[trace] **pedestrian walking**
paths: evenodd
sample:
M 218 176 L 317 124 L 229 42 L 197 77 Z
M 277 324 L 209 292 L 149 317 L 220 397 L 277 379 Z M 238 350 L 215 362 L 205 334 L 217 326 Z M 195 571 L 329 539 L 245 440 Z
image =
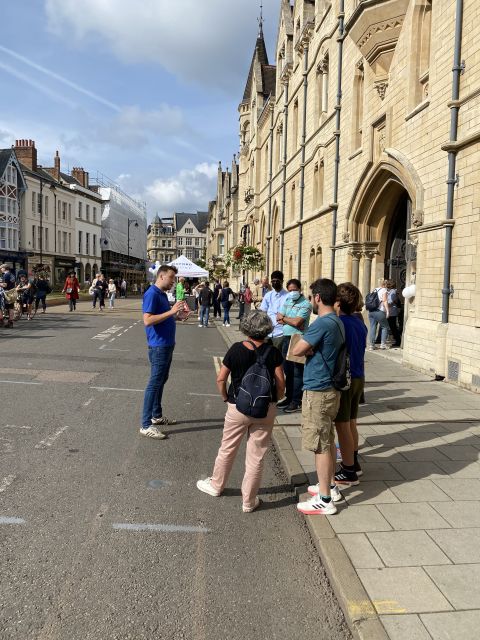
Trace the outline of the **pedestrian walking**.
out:
M 1 291 L 0 304 L 0 326 L 4 326 L 8 328 L 13 328 L 14 306 L 16 295 L 13 291 L 15 288 L 15 277 L 7 263 L 0 266 L 0 287 Z M 6 322 L 4 322 L 6 316 Z
M 176 314 L 184 308 L 184 300 L 177 300 L 171 308 L 166 292 L 174 285 L 177 271 L 175 266 L 163 265 L 158 268 L 155 282 L 144 294 L 142 307 L 143 313 L 143 320 L 146 332 L 149 360 L 151 367 L 150 379 L 145 390 L 142 419 L 140 434 L 144 436 L 156 439 L 163 439 L 167 437 L 165 433 L 159 430 L 158 426 L 176 424 L 176 420 L 170 419 L 163 415 L 162 401 L 163 391 L 169 375 L 175 344 L 176 323 L 175 318 Z
M 284 336 L 284 326 L 277 321 L 277 314 L 280 310 L 288 293 L 283 287 L 284 277 L 282 272 L 277 270 L 271 273 L 271 281 L 272 289 L 264 294 L 260 309 L 268 314 L 272 322 L 273 328 L 271 337 L 273 345 L 277 347 L 281 352 Z
M 213 303 L 213 293 L 209 286 L 209 282 L 205 282 L 199 292 L 200 320 L 199 327 L 208 327 L 209 316 L 210 308 Z
M 332 496 L 334 500 L 341 498 L 337 487 L 345 488 L 359 484 L 358 477 L 362 472 L 358 459 L 358 439 L 357 422 L 359 403 L 364 390 L 365 376 L 364 363 L 367 334 L 367 329 L 362 319 L 356 317 L 356 311 L 360 305 L 361 295 L 357 287 L 351 283 L 343 283 L 338 286 L 336 309 L 345 331 L 345 338 L 350 360 L 351 382 L 349 389 L 341 392 L 340 404 L 335 423 L 341 453 L 342 461 L 340 469 L 336 472 L 332 482 Z M 336 461 L 336 446 L 332 451 L 334 466 Z
M 114 309 L 114 305 L 116 296 L 116 287 L 115 283 L 113 279 L 109 279 L 108 287 L 109 307 L 110 310 Z
M 222 289 L 220 290 L 219 297 L 223 310 L 223 326 L 228 327 L 230 326 L 230 309 L 234 301 L 235 297 L 233 291 L 230 287 L 228 281 L 224 281 Z
M 388 349 L 387 340 L 390 328 L 388 322 L 389 312 L 387 280 L 382 280 L 379 286 L 366 296 L 365 302 L 368 313 L 370 326 L 368 350 L 371 351 L 375 349 L 375 344 L 378 325 L 381 331 L 381 340 L 380 349 Z
M 213 291 L 213 306 L 214 318 L 221 317 L 221 305 L 220 301 L 219 294 L 222 288 L 222 286 L 219 280 L 215 280 L 215 283 Z
M 127 283 L 125 279 L 124 277 L 120 283 L 121 297 L 126 298 L 127 296 Z
M 245 294 L 246 288 L 244 284 L 245 283 L 241 283 L 239 291 L 237 295 L 238 303 L 239 303 L 238 314 L 237 319 L 241 320 L 245 314 Z
M 282 345 L 282 353 L 284 360 L 284 368 L 286 379 L 286 397 L 278 403 L 277 407 L 283 409 L 285 413 L 294 413 L 301 410 L 304 364 L 286 359 L 293 335 L 303 335 L 308 327 L 312 310 L 312 306 L 301 292 L 301 282 L 297 279 L 292 279 L 287 282 L 287 289 L 288 293 L 280 310 L 277 314 L 277 322 L 283 326 L 284 339 Z
M 180 277 L 177 283 L 175 293 L 176 301 L 181 301 L 185 300 L 185 278 L 181 277 Z
M 103 311 L 105 307 L 105 296 L 107 295 L 108 285 L 102 273 L 98 273 L 96 279 L 92 282 L 93 292 L 93 297 L 92 306 L 95 310 L 97 301 L 98 301 L 99 305 L 99 310 Z
M 74 271 L 70 272 L 65 281 L 62 293 L 65 293 L 66 299 L 68 300 L 69 308 L 70 313 L 76 309 L 76 303 L 79 298 L 79 282 Z
M 26 308 L 27 315 L 27 319 L 30 320 L 32 319 L 32 307 L 34 299 L 34 294 L 32 290 L 32 283 L 30 282 L 25 274 L 22 274 L 19 279 L 16 289 L 19 294 L 20 298 L 20 302 L 23 312 L 23 308 Z
M 50 285 L 48 281 L 44 275 L 39 275 L 34 282 L 36 287 L 35 302 L 35 311 L 37 311 L 41 303 L 42 307 L 42 313 L 45 313 L 47 306 L 46 301 L 46 297 L 50 294 L 52 290 Z
M 335 444 L 335 433 L 334 420 L 338 412 L 340 401 L 340 392 L 333 385 L 333 375 L 340 351 L 345 342 L 345 335 L 342 321 L 338 318 L 334 308 L 337 296 L 337 288 L 334 282 L 328 279 L 318 279 L 311 286 L 313 311 L 318 317 L 309 327 L 293 349 L 293 356 L 307 356 L 304 372 L 302 407 L 302 445 L 305 450 L 312 451 L 315 455 L 315 465 L 318 479 L 317 492 L 311 499 L 297 504 L 297 509 L 302 513 L 311 515 L 334 514 L 337 510 L 331 496 L 331 481 L 334 470 L 331 449 Z
M 284 375 L 282 365 L 283 358 L 278 350 L 264 341 L 272 330 L 272 322 L 266 313 L 256 310 L 251 312 L 240 321 L 240 329 L 248 339 L 233 344 L 226 354 L 217 378 L 217 386 L 222 398 L 227 404 L 222 440 L 215 462 L 212 476 L 197 482 L 197 489 L 214 497 L 220 496 L 226 484 L 243 437 L 247 435 L 245 465 L 245 472 L 241 488 L 243 512 L 252 512 L 262 503 L 257 495 L 261 480 L 264 458 L 270 443 L 276 412 L 276 399 L 284 394 Z M 241 412 L 236 406 L 239 390 L 244 382 L 244 376 L 251 367 L 260 360 L 264 363 L 271 381 L 269 402 L 265 417 L 256 418 Z M 227 391 L 227 381 L 230 375 L 231 381 Z

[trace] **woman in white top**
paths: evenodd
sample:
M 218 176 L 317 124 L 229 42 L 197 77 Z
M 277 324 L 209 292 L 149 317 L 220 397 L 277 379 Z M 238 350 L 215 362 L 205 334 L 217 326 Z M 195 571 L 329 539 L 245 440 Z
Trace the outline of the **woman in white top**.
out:
M 109 308 L 109 309 L 113 309 L 114 307 L 114 303 L 116 296 L 116 286 L 114 280 L 110 278 L 109 281 L 108 286 Z
M 373 311 L 369 311 L 369 319 L 370 325 L 368 350 L 374 350 L 378 324 L 381 328 L 381 342 L 380 349 L 388 349 L 386 342 L 389 334 L 389 326 L 388 319 L 389 315 L 388 292 L 388 280 L 382 280 L 379 288 L 376 289 L 377 294 L 379 301 L 379 305 L 377 309 Z

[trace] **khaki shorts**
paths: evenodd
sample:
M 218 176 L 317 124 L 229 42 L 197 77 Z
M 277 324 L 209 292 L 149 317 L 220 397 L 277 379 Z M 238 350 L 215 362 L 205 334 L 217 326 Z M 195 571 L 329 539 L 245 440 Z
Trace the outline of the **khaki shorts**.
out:
M 356 420 L 358 416 L 359 402 L 364 389 L 364 378 L 352 378 L 350 389 L 341 392 L 340 408 L 334 422 L 348 422 L 351 420 Z
M 334 420 L 338 412 L 340 401 L 340 392 L 333 389 L 329 389 L 324 391 L 304 391 L 302 402 L 302 445 L 303 449 L 319 453 L 327 453 L 330 449 L 330 445 L 335 442 L 335 433 Z

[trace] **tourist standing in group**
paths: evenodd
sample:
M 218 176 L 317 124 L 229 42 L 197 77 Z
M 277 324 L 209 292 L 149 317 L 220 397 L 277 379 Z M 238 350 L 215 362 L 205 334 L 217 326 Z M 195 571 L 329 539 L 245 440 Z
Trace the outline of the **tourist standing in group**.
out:
M 71 312 L 76 309 L 76 303 L 79 298 L 79 291 L 80 287 L 79 282 L 74 271 L 70 272 L 65 281 L 62 293 L 65 293 L 66 298 L 69 304 L 69 311 Z
M 345 334 L 342 321 L 338 318 L 334 308 L 337 297 L 337 288 L 334 282 L 328 279 L 318 279 L 311 285 L 313 310 L 318 317 L 309 327 L 293 349 L 293 356 L 307 356 L 304 372 L 302 407 L 302 447 L 315 453 L 315 465 L 319 484 L 308 488 L 316 493 L 308 501 L 298 503 L 297 508 L 302 513 L 311 515 L 326 514 L 335 514 L 337 510 L 331 496 L 331 481 L 334 471 L 331 449 L 335 444 L 335 431 L 334 420 L 338 412 L 340 401 L 340 392 L 334 388 L 332 379 L 339 353 L 345 342 Z
M 114 280 L 110 278 L 108 284 L 108 288 L 109 308 L 110 310 L 114 309 L 114 305 L 116 296 L 116 286 Z
M 108 289 L 108 285 L 102 273 L 98 273 L 96 277 L 92 284 L 93 290 L 93 300 L 92 305 L 95 310 L 96 306 L 97 299 L 99 303 L 99 307 L 100 311 L 103 311 L 105 307 L 105 298 Z
M 264 298 L 267 292 L 271 291 L 272 287 L 269 282 L 269 280 L 267 276 L 262 277 L 261 286 L 262 299 Z
M 243 437 L 247 435 L 245 466 L 245 472 L 241 488 L 243 513 L 253 512 L 261 503 L 257 495 L 261 480 L 264 457 L 269 447 L 276 413 L 276 400 L 284 394 L 284 375 L 282 365 L 282 357 L 278 349 L 264 342 L 273 328 L 270 319 L 266 313 L 254 309 L 240 321 L 240 329 L 247 339 L 233 344 L 224 357 L 222 366 L 217 377 L 217 386 L 222 398 L 227 405 L 222 440 L 214 466 L 212 477 L 197 481 L 197 489 L 214 497 L 220 496 L 226 484 Z M 258 356 L 263 357 L 272 382 L 271 391 L 271 399 L 265 418 L 254 418 L 240 412 L 236 406 L 236 398 L 244 376 L 247 371 L 257 360 Z M 231 382 L 227 391 L 227 383 L 230 375 Z
M 367 329 L 362 319 L 357 316 L 356 312 L 361 302 L 361 294 L 358 288 L 351 283 L 343 283 L 338 286 L 336 307 L 338 315 L 344 326 L 346 344 L 350 359 L 351 383 L 349 389 L 341 392 L 340 405 L 335 422 L 342 458 L 341 468 L 335 473 L 332 492 L 333 501 L 341 498 L 337 486 L 346 488 L 358 484 L 358 474 L 362 474 L 358 459 L 358 439 L 357 422 L 359 403 L 364 390 L 365 376 L 364 363 L 367 334 Z M 336 447 L 332 446 L 332 458 L 335 465 L 336 459 Z
M 380 326 L 381 332 L 381 340 L 380 349 L 388 349 L 387 340 L 390 328 L 388 320 L 389 316 L 389 312 L 387 280 L 382 280 L 379 287 L 375 289 L 372 293 L 376 293 L 377 300 L 375 302 L 378 308 L 371 310 L 369 308 L 368 314 L 370 326 L 368 350 L 371 351 L 375 349 L 375 344 L 378 326 Z
M 301 282 L 297 279 L 292 279 L 287 282 L 288 295 L 284 299 L 283 305 L 277 315 L 277 322 L 282 325 L 284 338 L 282 346 L 282 354 L 284 358 L 284 368 L 286 379 L 286 397 L 276 405 L 287 413 L 294 413 L 301 410 L 304 365 L 287 359 L 291 340 L 294 335 L 303 335 L 308 327 L 312 310 L 312 306 L 301 292 Z
M 222 288 L 222 286 L 219 280 L 215 280 L 215 283 L 213 291 L 213 306 L 214 318 L 221 317 L 221 305 L 220 301 L 219 294 Z
M 208 327 L 209 316 L 210 308 L 213 303 L 213 293 L 210 287 L 209 282 L 205 282 L 203 286 L 199 292 L 199 298 L 200 318 L 199 327 Z
M 392 347 L 397 348 L 401 346 L 401 330 L 400 332 L 399 322 L 402 309 L 402 303 L 396 287 L 395 281 L 391 280 L 386 280 L 387 290 L 387 301 L 389 308 L 388 322 L 390 330 L 394 340 Z
M 176 301 L 184 301 L 185 299 L 185 279 L 184 277 L 180 277 L 176 285 L 175 292 Z
M 228 327 L 230 326 L 230 309 L 234 301 L 235 297 L 233 291 L 230 287 L 228 281 L 224 281 L 222 289 L 220 290 L 219 297 L 223 310 L 223 326 Z
M 282 352 L 282 347 L 284 336 L 283 332 L 284 328 L 283 324 L 279 323 L 277 319 L 277 314 L 281 309 L 288 293 L 283 287 L 284 276 L 281 271 L 276 270 L 271 273 L 271 280 L 272 290 L 266 292 L 261 303 L 261 309 L 267 313 L 272 321 L 273 329 L 271 337 L 273 345 Z
M 253 282 L 252 293 L 252 300 L 254 308 L 258 308 L 260 305 L 263 298 L 262 290 L 262 286 L 259 279 L 255 278 Z
M 14 300 L 10 301 L 5 295 L 5 293 L 15 288 L 15 276 L 11 273 L 10 268 L 7 264 L 2 264 L 0 267 L 0 287 L 2 290 L 2 295 L 0 299 L 0 308 L 0 324 L 8 328 L 13 328 L 14 308 Z M 3 325 L 4 316 L 7 316 L 7 322 Z
M 144 294 L 142 307 L 144 324 L 147 338 L 149 360 L 151 367 L 150 379 L 145 390 L 142 420 L 140 435 L 156 439 L 163 439 L 168 436 L 159 430 L 158 425 L 175 425 L 176 421 L 163 415 L 162 400 L 164 387 L 168 379 L 175 345 L 176 324 L 175 319 L 176 314 L 184 308 L 184 300 L 177 300 L 171 307 L 166 293 L 174 286 L 177 270 L 175 266 L 163 265 L 158 268 L 155 282 Z
M 41 303 L 42 306 L 42 313 L 45 313 L 47 308 L 46 301 L 46 297 L 52 290 L 48 281 L 44 275 L 39 275 L 35 280 L 36 293 L 35 296 L 35 310 L 37 311 Z

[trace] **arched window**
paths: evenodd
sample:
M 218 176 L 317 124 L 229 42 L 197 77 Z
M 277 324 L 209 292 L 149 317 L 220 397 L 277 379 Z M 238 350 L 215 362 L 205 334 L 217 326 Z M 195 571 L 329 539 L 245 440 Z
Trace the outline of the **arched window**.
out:
M 353 112 L 352 133 L 353 137 L 352 144 L 352 151 L 359 149 L 362 145 L 363 110 L 364 96 L 364 70 L 363 63 L 361 63 L 356 66 L 354 77 L 353 96 Z
M 321 247 L 317 247 L 315 258 L 315 279 L 318 279 L 322 277 L 322 251 Z
M 327 52 L 317 66 L 317 101 L 317 113 L 320 120 L 328 111 L 328 105 L 329 73 L 329 57 Z
M 323 205 L 324 199 L 324 163 L 323 159 L 316 164 L 314 170 L 313 195 L 313 203 L 314 209 L 318 209 Z
M 312 284 L 315 279 L 315 249 L 311 247 L 309 258 L 309 277 L 308 275 L 309 280 L 308 285 Z

